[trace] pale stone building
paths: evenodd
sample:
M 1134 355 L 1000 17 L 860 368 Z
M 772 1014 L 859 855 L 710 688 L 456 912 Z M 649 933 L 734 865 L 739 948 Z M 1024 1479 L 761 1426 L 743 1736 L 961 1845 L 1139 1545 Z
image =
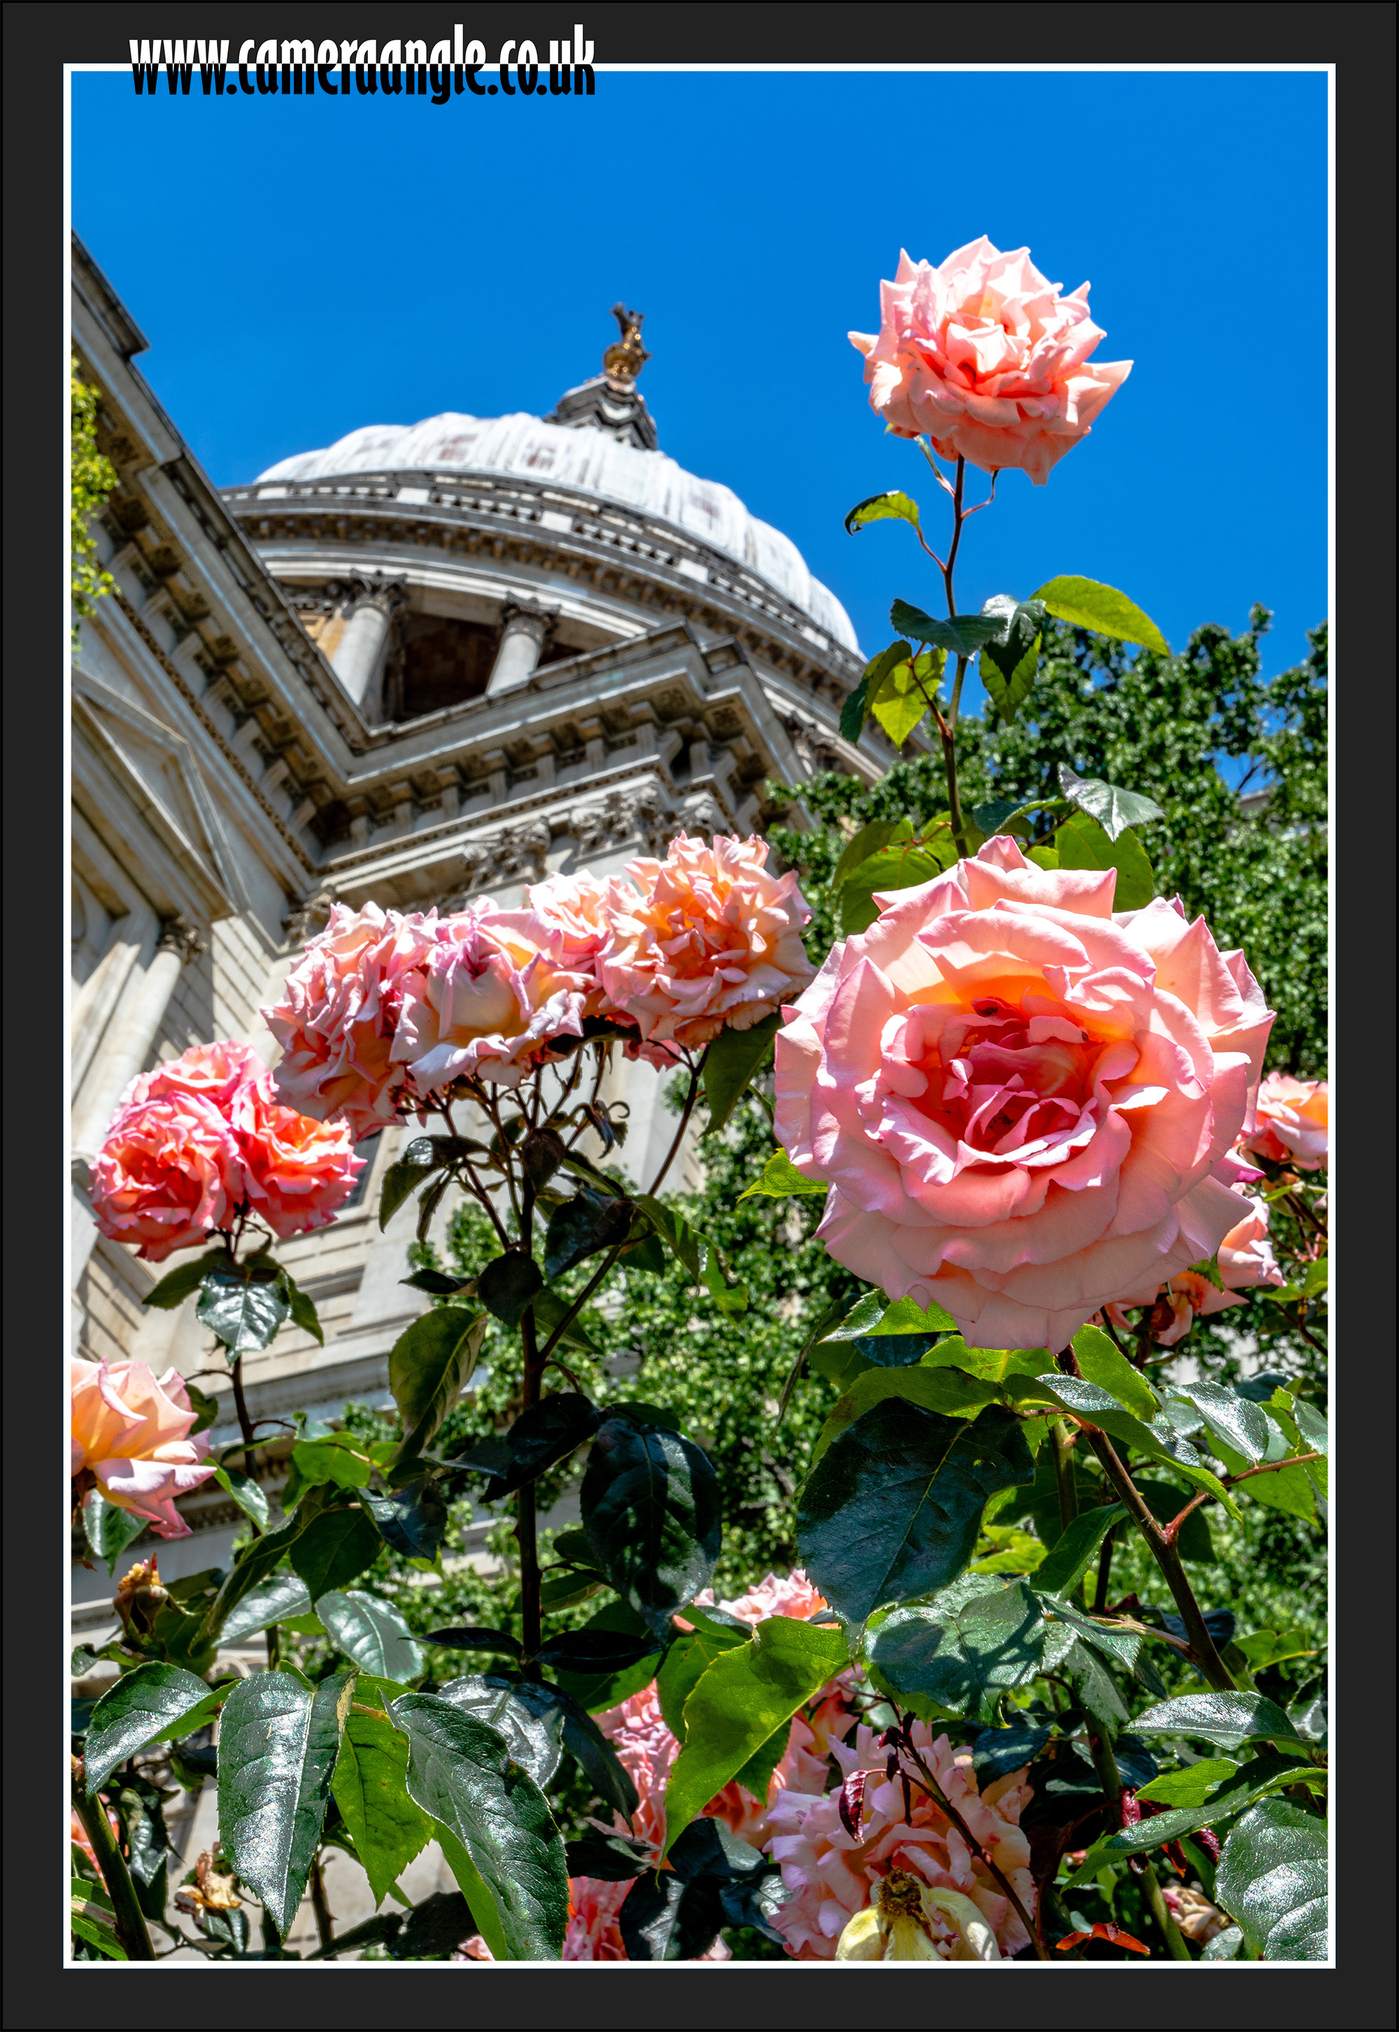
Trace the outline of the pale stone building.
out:
M 849 618 L 785 536 L 754 518 L 726 487 L 687 473 L 663 453 L 635 376 L 646 358 L 636 317 L 624 311 L 601 373 L 564 394 L 549 417 L 442 415 L 412 426 L 370 426 L 222 491 L 209 482 L 133 362 L 147 342 L 78 241 L 73 242 L 72 335 L 81 375 L 100 390 L 100 439 L 120 478 L 95 534 L 116 586 L 83 626 L 73 668 L 72 1326 L 76 1350 L 170 1364 L 226 1397 L 228 1381 L 189 1305 L 174 1313 L 141 1310 L 156 1273 L 94 1230 L 84 1180 L 117 1098 L 133 1076 L 203 1038 L 239 1038 L 274 1056 L 259 1010 L 333 902 L 443 908 L 484 892 L 513 903 L 527 881 L 572 868 L 619 869 L 637 852 L 662 851 L 674 832 L 761 831 L 779 809 L 767 790 L 832 766 L 873 778 L 893 759 L 874 728 L 857 751 L 839 737 L 838 711 L 863 664 Z M 387 1351 L 425 1301 L 403 1285 L 410 1209 L 377 1231 L 378 1180 L 402 1137 L 391 1129 L 371 1146 L 357 1201 L 330 1230 L 283 1244 L 278 1253 L 318 1304 L 327 1344 L 287 1331 L 244 1367 L 253 1418 L 338 1414 L 348 1397 L 386 1403 Z M 196 1536 L 161 1552 L 172 1577 L 223 1560 L 240 1516 L 216 1488 L 188 1500 Z M 654 1073 L 626 1067 L 632 1171 L 649 1173 L 669 1131 Z M 107 1576 L 78 1572 L 76 1628 L 102 1620 Z M 214 1440 L 237 1437 L 230 1406 Z

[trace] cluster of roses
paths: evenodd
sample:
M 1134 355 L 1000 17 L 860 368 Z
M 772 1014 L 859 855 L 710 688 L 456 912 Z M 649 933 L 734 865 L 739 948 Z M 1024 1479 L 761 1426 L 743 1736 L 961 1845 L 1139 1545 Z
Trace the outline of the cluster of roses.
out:
M 762 1801 L 734 1781 L 704 1808 L 780 1865 L 787 1896 L 774 1921 L 794 1959 L 832 1960 L 854 1917 L 868 1909 L 879 1884 L 890 1872 L 904 1872 L 936 1895 L 926 1908 L 926 1939 L 939 1960 L 1007 1959 L 1028 1945 L 1025 1928 L 986 1865 L 929 1795 L 887 1777 L 887 1755 L 875 1730 L 859 1719 L 852 1667 L 834 1678 L 791 1723 L 787 1745 Z M 912 1740 L 980 1845 L 1010 1881 L 1028 1912 L 1036 1905 L 1029 1844 L 1018 1823 L 1032 1792 L 1024 1769 L 979 1788 L 970 1751 L 915 1720 Z M 655 1682 L 596 1718 L 636 1787 L 641 1804 L 629 1827 L 617 1819 L 617 1831 L 650 1840 L 658 1858 L 665 1842 L 665 1790 L 680 1746 L 664 1720 Z M 581 1961 L 625 1961 L 618 1914 L 632 1884 L 579 1877 L 570 1882 L 570 1918 L 562 1959 Z M 806 1620 L 828 1606 L 803 1573 L 775 1576 L 720 1607 L 753 1626 L 773 1614 Z M 866 1773 L 859 1823 L 854 1829 L 840 1811 L 842 1784 Z M 489 1960 L 489 1949 L 477 1935 L 459 1953 Z M 730 1952 L 720 1937 L 705 1958 L 727 1959 Z M 830 1759 L 839 1767 L 841 1783 L 828 1786 Z M 697 1605 L 713 1605 L 708 1589 Z
M 449 916 L 338 906 L 286 980 L 283 998 L 263 1014 L 285 1053 L 276 1075 L 280 1095 L 313 1116 L 345 1120 L 357 1138 L 373 1133 L 412 1107 L 425 1107 L 464 1077 L 513 1088 L 542 1062 L 565 1054 L 587 1035 L 623 1033 L 625 1051 L 664 1067 L 710 1042 L 726 1025 L 743 1030 L 770 1013 L 812 978 L 800 931 L 810 916 L 791 873 L 776 877 L 766 866 L 766 842 L 717 836 L 711 845 L 681 833 L 663 860 L 637 858 L 620 877 L 560 876 L 526 888 L 523 905 L 508 911 L 484 900 Z

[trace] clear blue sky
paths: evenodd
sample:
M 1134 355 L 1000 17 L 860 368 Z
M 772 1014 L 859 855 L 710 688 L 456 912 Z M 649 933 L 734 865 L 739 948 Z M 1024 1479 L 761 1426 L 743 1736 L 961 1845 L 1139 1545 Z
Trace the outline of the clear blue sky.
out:
M 917 448 L 882 435 L 846 331 L 877 328 L 879 279 L 892 276 L 900 248 L 934 261 L 984 231 L 1002 249 L 1027 245 L 1042 271 L 1069 290 L 1089 278 L 1102 358 L 1136 362 L 1128 382 L 1043 489 L 1008 473 L 995 506 L 967 527 L 958 607 L 1073 571 L 1117 585 L 1151 613 L 1175 647 L 1206 620 L 1241 629 L 1255 599 L 1276 611 L 1266 669 L 1297 661 L 1326 605 L 1326 81 L 1323 74 L 599 74 L 593 100 L 210 98 L 137 100 L 128 73 L 73 77 L 72 221 L 152 342 L 139 364 L 216 484 L 228 484 L 367 423 L 411 423 L 442 411 L 546 413 L 563 390 L 597 371 L 618 297 L 647 312 L 644 387 L 666 451 L 694 473 L 724 482 L 792 539 L 850 612 L 867 655 L 884 646 L 891 597 L 935 604 L 932 570 L 899 524 L 845 535 L 842 514 L 860 498 L 896 485 L 916 494 L 938 530 L 937 493 Z

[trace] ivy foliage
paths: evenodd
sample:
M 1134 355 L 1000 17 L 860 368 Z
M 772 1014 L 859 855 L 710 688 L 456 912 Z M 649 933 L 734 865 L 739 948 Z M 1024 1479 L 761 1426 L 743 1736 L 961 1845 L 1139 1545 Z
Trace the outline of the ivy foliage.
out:
M 119 481 L 115 469 L 98 447 L 96 421 L 100 397 L 99 390 L 81 379 L 76 355 L 70 363 L 70 533 L 73 640 L 76 645 L 78 621 L 95 613 L 98 598 L 114 589 L 115 582 L 98 561 L 96 545 L 90 525 Z

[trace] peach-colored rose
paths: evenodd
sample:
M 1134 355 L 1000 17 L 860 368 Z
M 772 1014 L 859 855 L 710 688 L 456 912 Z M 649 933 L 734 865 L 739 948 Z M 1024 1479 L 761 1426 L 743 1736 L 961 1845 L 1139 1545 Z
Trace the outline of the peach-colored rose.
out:
M 173 1367 L 157 1379 L 147 1365 L 136 1361 L 114 1365 L 71 1360 L 71 1475 L 90 1473 L 102 1497 L 115 1506 L 147 1520 L 158 1536 L 171 1540 L 191 1533 L 174 1508 L 175 1498 L 200 1485 L 215 1472 L 215 1463 L 202 1464 L 209 1448 L 204 1435 L 188 1436 L 197 1416 L 190 1405 L 182 1377 Z
M 896 279 L 881 284 L 881 329 L 877 335 L 848 334 L 865 357 L 871 406 L 900 437 L 928 436 L 935 451 L 948 460 L 961 456 L 985 472 L 1021 468 L 1042 485 L 1054 464 L 1081 439 L 1130 371 L 1131 362 L 1088 363 L 1104 332 L 1089 318 L 1087 282 L 1067 297 L 1037 271 L 1024 248 L 1003 254 L 984 236 L 951 254 L 937 268 L 901 252 Z
M 1114 871 L 1042 870 L 999 836 L 928 885 L 875 897 L 882 913 L 864 933 L 838 944 L 776 1038 L 776 1132 L 799 1172 L 832 1185 L 819 1233 L 835 1258 L 890 1295 L 945 1306 L 973 1347 L 1060 1347 L 1106 1303 L 1150 1303 L 1163 1282 L 1213 1252 L 1250 1207 L 1229 1185 L 1245 1170 L 1229 1153 L 1251 1109 L 1271 1017 L 1240 953 L 1220 954 L 1205 925 L 1164 900 L 1113 915 Z
M 283 1239 L 328 1225 L 349 1196 L 366 1161 L 355 1155 L 351 1130 L 344 1118 L 321 1122 L 282 1105 L 273 1098 L 269 1076 L 264 1071 L 260 1080 L 247 1086 L 239 1098 L 234 1120 L 244 1164 L 246 1194 L 252 1214 Z
M 114 1240 L 138 1245 L 137 1254 L 153 1263 L 204 1240 L 210 1231 L 231 1226 L 245 1187 L 241 1151 L 228 1121 L 216 1101 L 175 1087 L 144 1100 L 123 1097 L 91 1170 L 90 1201 L 99 1232 Z
M 310 941 L 286 979 L 281 1000 L 260 1012 L 285 1053 L 273 1076 L 278 1096 L 285 1104 L 319 1120 L 343 1117 L 355 1142 L 397 1119 L 396 1102 L 407 1074 L 390 1056 L 406 988 L 417 980 L 438 935 L 435 914 L 387 912 L 371 903 L 356 913 L 344 905 L 333 906 L 325 931 Z
M 783 1791 L 772 1808 L 769 1847 L 791 1895 L 774 1919 L 795 1958 L 803 1960 L 832 1959 L 846 1922 L 868 1904 L 875 1881 L 891 1869 L 903 1870 L 920 1882 L 969 1897 L 989 1923 L 1003 1954 L 1010 1957 L 1029 1944 L 1025 1928 L 994 1878 L 927 1793 L 912 1785 L 907 1801 L 901 1781 L 886 1778 L 886 1755 L 876 1731 L 861 1723 L 852 1746 L 833 1741 L 831 1750 L 847 1780 L 859 1772 L 868 1773 L 858 1837 L 851 1835 L 839 1817 L 839 1792 Z M 1036 1905 L 1029 1844 L 1017 1823 L 1032 1791 L 1024 1769 L 978 1789 L 970 1749 L 953 1750 L 945 1733 L 934 1739 L 929 1725 L 917 1719 L 911 1725 L 914 1743 L 933 1769 L 940 1785 L 1032 1914 Z M 941 1958 L 957 1959 L 958 1928 L 934 1909 L 929 1918 Z
M 508 912 L 482 902 L 441 922 L 424 967 L 406 986 L 391 1056 L 409 1070 L 415 1092 L 423 1098 L 467 1074 L 512 1088 L 547 1054 L 551 1040 L 580 1036 L 585 1008 L 596 987 L 588 955 L 572 966 L 571 932 L 556 915 L 528 907 Z
M 1299 1080 L 1288 1074 L 1273 1071 L 1264 1078 L 1258 1094 L 1256 1130 L 1242 1139 L 1241 1148 L 1297 1170 L 1315 1170 L 1327 1165 L 1329 1142 L 1329 1086 L 1326 1080 Z
M 1207 1318 L 1242 1302 L 1242 1290 L 1263 1284 L 1282 1285 L 1286 1280 L 1277 1264 L 1268 1235 L 1270 1210 L 1266 1202 L 1247 1195 L 1250 1211 L 1219 1243 L 1216 1260 L 1224 1289 L 1199 1272 L 1190 1269 L 1174 1274 L 1157 1297 L 1151 1332 L 1153 1340 L 1162 1347 L 1174 1346 L 1188 1334 L 1196 1318 Z M 1132 1332 L 1131 1324 L 1119 1304 L 1111 1304 L 1104 1308 L 1112 1324 L 1122 1331 Z
M 257 1052 L 248 1044 L 229 1040 L 195 1044 L 177 1057 L 136 1078 L 122 1097 L 121 1106 L 133 1105 L 174 1094 L 190 1095 L 210 1101 L 227 1118 L 235 1097 L 249 1085 L 267 1079 L 266 1070 Z
M 727 1025 L 744 1030 L 765 1017 L 813 978 L 799 930 L 811 918 L 792 871 L 777 878 L 767 868 L 768 845 L 756 836 L 744 841 L 718 834 L 710 845 L 681 833 L 671 843 L 665 861 L 639 857 L 627 866 L 632 885 L 614 880 L 609 889 L 610 935 L 598 956 L 597 969 L 605 997 L 604 1012 L 637 1026 L 643 1042 L 699 1049 Z

